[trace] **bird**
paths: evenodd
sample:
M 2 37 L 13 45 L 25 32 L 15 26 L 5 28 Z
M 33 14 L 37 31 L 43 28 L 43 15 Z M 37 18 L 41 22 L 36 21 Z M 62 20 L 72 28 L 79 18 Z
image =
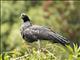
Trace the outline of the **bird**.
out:
M 37 25 L 33 24 L 32 23 L 29 17 L 24 13 L 21 14 L 21 20 L 22 18 L 23 22 L 20 29 L 21 35 L 24 40 L 30 43 L 32 43 L 39 40 L 41 41 L 42 40 L 46 40 L 56 43 L 58 43 L 64 46 L 67 44 L 71 43 L 70 42 L 68 39 L 53 31 L 49 28 L 44 26 Z

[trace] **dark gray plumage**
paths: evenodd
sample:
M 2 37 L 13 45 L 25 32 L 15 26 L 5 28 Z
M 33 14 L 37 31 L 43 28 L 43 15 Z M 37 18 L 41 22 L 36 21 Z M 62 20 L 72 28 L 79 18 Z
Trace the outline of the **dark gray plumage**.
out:
M 71 42 L 62 36 L 54 32 L 48 28 L 42 26 L 36 25 L 31 24 L 29 17 L 23 13 L 22 15 L 21 13 L 21 18 L 23 19 L 23 23 L 21 29 L 21 34 L 24 40 L 28 41 L 29 42 L 33 42 L 39 40 L 47 40 L 55 42 L 60 43 L 63 45 L 70 43 Z

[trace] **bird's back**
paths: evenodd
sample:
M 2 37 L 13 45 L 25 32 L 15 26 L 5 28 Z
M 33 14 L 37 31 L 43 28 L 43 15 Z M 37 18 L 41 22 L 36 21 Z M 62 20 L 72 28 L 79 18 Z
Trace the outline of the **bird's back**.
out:
M 38 39 L 41 40 L 47 40 L 52 41 L 63 44 L 69 43 L 69 41 L 67 39 L 60 35 L 45 27 L 36 25 L 33 25 L 29 27 L 24 30 L 24 35 L 27 39 L 28 38 L 29 41 L 34 42 L 32 41 L 37 41 Z

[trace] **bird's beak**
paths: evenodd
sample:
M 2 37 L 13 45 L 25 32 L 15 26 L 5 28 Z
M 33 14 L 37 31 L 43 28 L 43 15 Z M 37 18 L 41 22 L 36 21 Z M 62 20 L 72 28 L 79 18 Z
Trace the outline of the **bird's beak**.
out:
M 22 18 L 27 15 L 25 13 L 21 13 L 20 19 L 21 18 Z

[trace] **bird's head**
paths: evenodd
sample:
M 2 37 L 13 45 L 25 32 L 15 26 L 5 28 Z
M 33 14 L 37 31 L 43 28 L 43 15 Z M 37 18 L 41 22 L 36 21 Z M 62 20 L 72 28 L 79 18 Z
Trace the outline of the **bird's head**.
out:
M 24 22 L 29 21 L 30 21 L 29 17 L 24 13 L 21 14 L 21 18 L 22 18 Z

